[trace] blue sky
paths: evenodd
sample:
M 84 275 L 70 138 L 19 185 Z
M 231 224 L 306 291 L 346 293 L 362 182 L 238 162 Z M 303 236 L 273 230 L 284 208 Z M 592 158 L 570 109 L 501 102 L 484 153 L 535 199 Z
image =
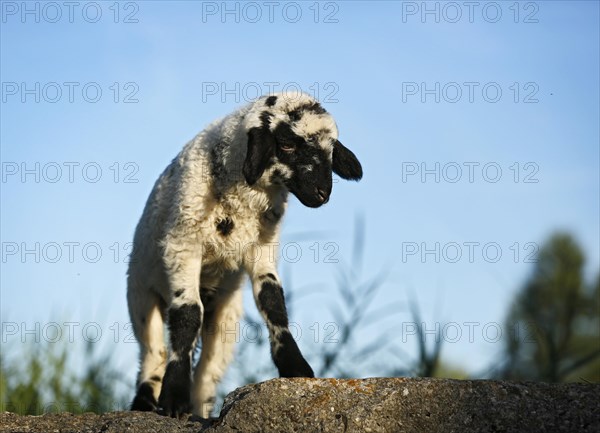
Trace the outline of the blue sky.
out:
M 526 259 L 555 229 L 572 231 L 588 255 L 587 276 L 596 276 L 599 268 L 599 2 L 484 2 L 471 12 L 463 3 L 430 2 L 426 7 L 435 12 L 421 15 L 423 2 L 276 2 L 270 18 L 266 3 L 227 3 L 232 13 L 222 15 L 222 2 L 134 2 L 83 2 L 70 13 L 67 6 L 28 1 L 29 14 L 22 15 L 22 2 L 2 2 L 1 53 L 2 250 L 1 305 L 2 322 L 18 323 L 17 334 L 4 333 L 2 344 L 21 341 L 23 323 L 41 337 L 48 322 L 79 322 L 74 339 L 82 343 L 81 329 L 88 323 L 99 323 L 102 344 L 114 348 L 131 379 L 135 375 L 136 344 L 122 343 L 128 320 L 125 298 L 125 261 L 133 231 L 155 179 L 183 145 L 212 120 L 226 114 L 259 93 L 298 87 L 317 96 L 336 118 L 342 142 L 357 153 L 366 174 L 360 183 L 336 182 L 330 203 L 319 209 L 306 209 L 292 197 L 281 240 L 287 249 L 280 268 L 297 289 L 319 285 L 320 291 L 295 305 L 297 319 L 304 327 L 333 320 L 324 306 L 332 299 L 338 266 L 325 258 L 350 262 L 355 217 L 362 214 L 366 223 L 365 278 L 387 269 L 391 274 L 373 307 L 406 300 L 409 292 L 415 293 L 428 328 L 457 322 L 464 336 L 444 346 L 444 357 L 474 373 L 494 363 L 503 341 L 493 342 L 496 324 L 501 324 L 513 295 L 533 267 Z M 401 311 L 390 324 L 402 339 L 402 323 L 412 319 Z M 403 349 L 415 354 L 415 338 L 407 335 Z M 473 341 L 469 341 L 467 322 L 477 323 Z M 114 322 L 121 331 L 114 344 Z M 439 254 L 420 254 L 438 248 Z

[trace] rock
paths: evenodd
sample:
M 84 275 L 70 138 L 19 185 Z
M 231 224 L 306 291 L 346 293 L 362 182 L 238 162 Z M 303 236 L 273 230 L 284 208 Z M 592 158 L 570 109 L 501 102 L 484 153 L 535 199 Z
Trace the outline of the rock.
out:
M 186 420 L 169 419 L 152 413 L 118 412 L 96 415 L 51 414 L 35 417 L 6 413 L 0 414 L 0 432 L 159 432 L 247 433 L 328 432 L 493 432 L 600 432 L 600 384 L 568 384 L 522 383 L 494 381 L 461 381 L 441 379 L 387 378 L 339 380 L 333 379 L 276 379 L 239 388 L 227 396 L 219 418 L 203 424 L 190 417 Z
M 362 379 L 364 380 L 306 379 L 273 380 L 240 388 L 227 397 L 218 422 L 206 431 L 215 433 L 241 431 L 245 433 L 260 432 L 459 432 L 569 432 L 600 431 L 600 416 L 598 410 L 600 399 L 600 385 L 579 384 L 516 383 L 493 381 L 462 381 L 435 379 L 393 378 Z
M 24 432 L 47 433 L 134 433 L 140 432 L 167 433 L 175 432 L 196 433 L 202 429 L 202 425 L 196 422 L 178 420 L 147 412 L 113 412 L 100 415 L 89 413 L 74 415 L 69 413 L 49 414 L 38 416 L 21 416 L 11 413 L 0 413 L 0 433 L 20 433 Z

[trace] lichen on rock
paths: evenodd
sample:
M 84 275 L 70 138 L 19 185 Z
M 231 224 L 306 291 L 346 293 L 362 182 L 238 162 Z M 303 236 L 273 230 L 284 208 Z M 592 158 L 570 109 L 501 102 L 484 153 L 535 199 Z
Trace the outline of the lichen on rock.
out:
M 239 388 L 228 395 L 218 418 L 208 421 L 190 417 L 180 420 L 142 412 L 113 412 L 100 415 L 92 414 L 73 415 L 64 413 L 39 416 L 20 416 L 8 413 L 0 413 L 0 432 L 83 432 L 87 433 L 146 432 L 264 433 L 311 432 L 461 432 L 600 432 L 600 415 L 597 409 L 600 398 L 600 384 L 570 384 L 524 383 L 480 380 L 476 381 L 464 381 L 440 379 L 390 378 L 373 378 L 368 379 L 276 379 Z

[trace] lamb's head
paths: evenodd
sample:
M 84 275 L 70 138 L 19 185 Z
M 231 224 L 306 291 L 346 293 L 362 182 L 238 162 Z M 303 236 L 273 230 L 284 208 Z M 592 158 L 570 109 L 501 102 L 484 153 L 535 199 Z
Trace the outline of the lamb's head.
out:
M 306 206 L 317 207 L 327 202 L 332 191 L 332 172 L 347 180 L 359 180 L 362 176 L 362 167 L 356 156 L 339 141 L 337 128 L 333 117 L 313 98 L 303 93 L 283 93 L 261 98 L 254 103 L 246 117 L 245 127 L 248 135 L 247 152 L 243 167 L 243 173 L 248 184 L 277 185 L 284 185 Z

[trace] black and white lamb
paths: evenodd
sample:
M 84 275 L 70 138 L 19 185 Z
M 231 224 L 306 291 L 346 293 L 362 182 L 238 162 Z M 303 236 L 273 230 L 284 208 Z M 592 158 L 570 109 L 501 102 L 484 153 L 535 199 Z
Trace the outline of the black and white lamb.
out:
M 307 207 L 319 207 L 328 201 L 332 188 L 332 171 L 344 179 L 359 180 L 362 176 L 362 167 L 355 155 L 338 140 L 338 131 L 334 119 L 315 99 L 303 93 L 286 93 L 263 97 L 211 124 L 187 144 L 161 175 L 154 186 L 136 229 L 128 274 L 127 300 L 134 332 L 141 349 L 137 392 L 130 409 L 156 411 L 174 417 L 191 411 L 198 416 L 208 417 L 214 404 L 217 385 L 231 359 L 242 310 L 242 287 L 244 271 L 249 275 L 256 304 L 268 327 L 272 357 L 281 377 L 314 377 L 313 371 L 302 355 L 289 330 L 283 291 L 272 249 L 278 241 L 281 221 L 290 191 Z M 192 353 L 200 335 L 202 346 L 200 359 L 192 375 Z M 170 349 L 167 353 L 164 335 L 164 322 L 168 325 Z

